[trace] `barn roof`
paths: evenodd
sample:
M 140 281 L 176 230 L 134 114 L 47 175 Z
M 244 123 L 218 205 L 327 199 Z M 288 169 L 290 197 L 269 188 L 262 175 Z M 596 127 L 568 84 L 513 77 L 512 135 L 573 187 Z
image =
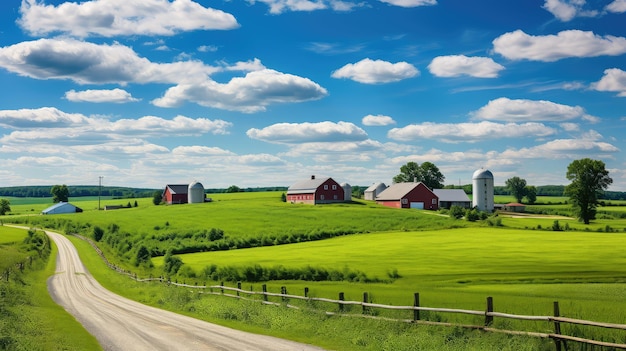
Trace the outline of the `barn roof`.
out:
M 40 213 L 45 214 L 54 213 L 58 210 L 65 207 L 70 208 L 72 212 L 82 212 L 82 209 L 70 203 L 66 202 L 59 202 L 45 209 Z
M 170 189 L 170 193 L 175 194 L 187 194 L 188 192 L 188 185 L 184 184 L 169 184 L 165 187 Z
M 468 196 L 463 189 L 434 189 L 433 191 L 440 201 L 451 202 L 471 202 Z
M 399 183 L 393 184 L 380 193 L 376 198 L 376 200 L 399 200 L 405 196 L 411 191 L 421 184 L 428 189 L 427 186 L 420 182 L 414 183 L 416 182 L 407 182 L 405 183 Z
M 371 192 L 376 190 L 381 186 L 386 188 L 386 186 L 385 184 L 381 182 L 377 182 L 369 186 L 365 191 L 366 192 Z
M 299 181 L 295 183 L 288 188 L 288 193 L 290 192 L 292 193 L 311 192 L 315 191 L 318 187 L 331 178 L 328 177 L 324 178 L 320 178 L 312 177 L 305 180 Z

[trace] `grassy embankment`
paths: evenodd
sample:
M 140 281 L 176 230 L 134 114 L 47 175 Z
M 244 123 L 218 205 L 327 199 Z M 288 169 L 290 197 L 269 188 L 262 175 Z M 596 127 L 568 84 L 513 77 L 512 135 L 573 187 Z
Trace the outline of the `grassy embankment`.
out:
M 34 259 L 31 264 L 27 264 L 23 273 L 14 268 L 8 281 L 0 279 L 0 350 L 101 350 L 96 340 L 70 315 L 53 301 L 48 293 L 46 285 L 47 278 L 54 274 L 56 250 L 54 247 L 49 256 Z M 9 267 L 15 267 L 16 263 L 24 261 L 27 257 L 36 256 L 37 252 L 27 250 L 22 243 L 27 236 L 27 231 L 4 226 L 0 226 L 0 272 L 4 272 Z

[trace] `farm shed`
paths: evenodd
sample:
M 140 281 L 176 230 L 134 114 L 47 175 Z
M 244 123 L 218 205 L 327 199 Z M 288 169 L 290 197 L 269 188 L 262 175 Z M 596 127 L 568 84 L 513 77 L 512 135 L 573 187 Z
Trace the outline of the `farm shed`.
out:
M 47 208 L 42 211 L 41 214 L 47 215 L 56 214 L 79 213 L 84 211 L 82 209 L 67 202 L 60 202 Z
M 168 184 L 165 188 L 162 195 L 162 202 L 169 204 L 182 204 L 188 202 L 188 184 Z
M 467 195 L 463 189 L 433 189 L 433 191 L 437 196 L 439 200 L 439 208 L 449 209 L 453 206 L 458 206 L 464 208 L 471 208 L 472 202 Z
M 318 204 L 329 203 L 345 202 L 345 192 L 341 185 L 331 178 L 316 178 L 314 174 L 311 178 L 297 182 L 289 187 L 287 191 L 287 197 L 286 201 L 294 203 Z
M 525 206 L 524 204 L 516 203 L 509 203 L 504 205 L 504 211 L 515 212 L 524 212 L 525 210 Z
M 376 200 L 376 196 L 385 190 L 388 187 L 383 183 L 381 182 L 377 182 L 368 187 L 364 192 L 364 199 L 373 201 Z
M 376 202 L 387 207 L 438 210 L 439 200 L 436 194 L 427 187 L 424 183 L 420 182 L 412 183 L 397 183 L 390 186 L 376 197 Z

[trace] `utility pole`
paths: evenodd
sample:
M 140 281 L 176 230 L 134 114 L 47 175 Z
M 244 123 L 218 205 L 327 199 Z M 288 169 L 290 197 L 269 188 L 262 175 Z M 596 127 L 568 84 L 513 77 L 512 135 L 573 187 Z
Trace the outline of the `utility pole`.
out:
M 101 190 L 103 176 L 99 176 L 99 187 L 98 204 L 98 210 L 102 209 L 101 208 L 100 204 Z

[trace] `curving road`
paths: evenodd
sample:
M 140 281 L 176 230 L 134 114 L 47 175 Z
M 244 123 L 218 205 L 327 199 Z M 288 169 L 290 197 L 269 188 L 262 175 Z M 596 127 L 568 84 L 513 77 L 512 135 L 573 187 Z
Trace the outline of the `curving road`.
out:
M 323 349 L 312 346 L 267 336 L 243 332 L 141 304 L 112 293 L 100 285 L 84 267 L 73 244 L 61 234 L 46 231 L 47 235 L 57 244 L 58 252 L 56 274 L 48 280 L 48 289 L 53 299 L 71 314 L 91 333 L 96 337 L 104 350 L 233 350 L 318 351 Z

